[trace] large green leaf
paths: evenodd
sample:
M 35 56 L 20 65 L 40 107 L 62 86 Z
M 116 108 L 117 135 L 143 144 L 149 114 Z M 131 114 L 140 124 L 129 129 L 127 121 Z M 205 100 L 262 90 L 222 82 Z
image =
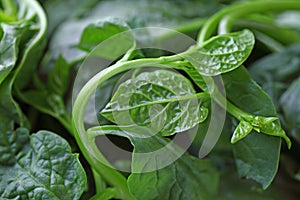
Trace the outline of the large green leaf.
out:
M 39 31 L 43 32 L 42 29 L 45 28 L 45 22 L 41 22 L 40 15 L 38 8 L 33 6 L 37 2 L 30 2 L 26 1 L 22 1 L 19 5 L 18 16 L 12 24 L 12 22 L 8 23 L 3 22 L 0 24 L 1 28 L 2 36 L 0 43 L 0 80 L 0 84 L 14 67 L 17 63 L 22 65 L 25 60 L 23 56 L 28 53 L 29 49 L 40 39 L 41 35 L 38 36 Z M 24 84 L 26 74 L 22 73 L 22 80 Z M 34 59 L 29 61 L 31 62 L 39 58 L 36 53 Z
M 84 170 L 79 162 L 77 154 L 72 154 L 71 149 L 67 142 L 59 136 L 51 132 L 45 131 L 41 131 L 29 137 L 27 129 L 21 128 L 13 131 L 13 121 L 6 123 L 0 122 L 0 138 L 1 136 L 0 150 L 1 154 L 0 159 L 0 195 L 1 199 L 78 199 L 85 189 L 87 181 Z
M 195 126 L 206 119 L 208 112 L 207 108 L 201 106 L 204 100 L 208 98 L 208 94 L 202 93 L 196 95 L 192 85 L 184 76 L 167 70 L 159 70 L 151 72 L 145 72 L 134 78 L 128 80 L 120 85 L 118 89 L 112 98 L 110 103 L 100 113 L 109 120 L 120 125 L 131 125 L 146 126 L 152 129 L 153 132 L 160 132 L 164 135 L 169 135 L 187 130 Z
M 26 118 L 22 112 L 18 103 L 13 99 L 12 92 L 11 93 L 13 82 L 13 77 L 11 73 L 4 81 L 0 86 L 0 117 L 4 117 L 8 119 L 14 120 L 16 124 L 17 123 L 19 124 L 23 127 L 28 127 L 27 119 Z
M 190 61 L 191 63 L 197 70 L 201 75 L 212 76 L 218 75 L 224 73 L 231 71 L 238 67 L 247 59 L 251 52 L 253 48 L 255 40 L 253 35 L 251 31 L 247 30 L 216 36 L 210 39 L 204 43 L 199 45 L 195 47 L 183 54 L 184 58 Z
M 18 128 L 17 130 L 13 131 L 13 125 L 14 125 L 10 119 L 3 117 L 1 117 L 0 130 L 0 165 L 6 166 L 10 166 L 15 164 L 17 160 L 16 156 L 27 142 L 28 142 L 28 130 L 24 128 Z
M 271 183 L 275 176 L 278 168 L 281 139 L 277 137 L 270 136 L 252 131 L 249 135 L 242 140 L 238 142 L 233 146 L 234 154 L 239 175 L 246 178 L 253 179 L 261 184 L 266 189 Z M 222 75 L 226 91 L 227 99 L 241 109 L 252 114 L 256 115 L 269 117 L 276 116 L 276 111 L 272 102 L 268 95 L 253 81 L 247 71 L 243 66 L 233 71 Z
M 218 174 L 214 165 L 210 160 L 204 159 L 201 160 L 193 157 L 186 153 L 179 158 L 179 159 L 162 169 L 157 169 L 156 171 L 140 173 L 132 173 L 129 178 L 128 181 L 130 191 L 139 199 L 160 199 L 164 200 L 171 199 L 210 199 L 209 197 L 217 193 L 218 183 Z M 132 138 L 131 140 L 135 148 L 133 156 L 132 166 L 135 170 L 140 171 L 152 165 L 165 162 L 176 155 L 177 152 L 173 148 L 160 152 L 164 155 L 158 155 L 155 153 L 151 156 L 139 156 L 135 157 L 135 153 L 147 153 L 155 151 L 160 148 L 165 148 L 169 141 L 169 140 L 153 137 L 144 139 Z M 161 141 L 165 142 L 163 145 Z
M 17 62 L 19 50 L 18 46 L 23 33 L 28 30 L 29 23 L 26 21 L 22 24 L 13 25 L 2 23 L 0 24 L 3 33 L 2 38 L 0 42 L 0 85 L 3 81 L 13 68 Z
M 170 140 L 157 135 L 146 138 L 139 138 L 140 134 L 135 132 L 127 133 L 123 132 L 120 128 L 112 126 L 108 126 L 104 127 L 95 127 L 88 130 L 88 134 L 107 135 L 115 135 L 129 138 L 134 147 L 134 150 L 132 160 L 132 169 L 133 173 L 128 177 L 128 186 L 133 195 L 138 199 L 148 200 L 153 199 L 167 200 L 170 199 L 211 199 L 211 197 L 217 193 L 219 179 L 219 175 L 213 163 L 206 159 L 198 159 L 189 155 L 186 153 Z
M 273 184 L 267 191 L 262 191 L 258 189 L 253 189 L 255 187 L 252 180 L 239 179 L 237 175 L 234 167 L 227 167 L 222 172 L 220 179 L 220 184 L 219 195 L 213 199 L 218 200 L 254 200 L 252 199 L 259 200 L 280 200 L 286 198 L 290 200 L 296 200 L 296 198 L 292 195 L 290 190 L 287 190 L 280 185 Z
M 18 1 L 18 17 L 12 25 L 1 24 L 2 29 L 5 30 L 1 42 L 1 61 L 0 65 L 4 65 L 4 71 L 0 71 L 0 83 L 3 82 L 0 86 L 1 94 L 0 108 L 1 112 L 0 115 L 6 116 L 22 126 L 27 126 L 25 118 L 18 105 L 13 98 L 12 91 L 13 85 L 18 87 L 25 87 L 27 82 L 32 74 L 30 70 L 37 66 L 36 62 L 39 58 L 40 49 L 39 47 L 45 33 L 46 25 L 46 19 L 43 11 L 35 1 L 23 0 L 25 1 Z M 11 71 L 14 66 L 15 71 Z M 6 40 L 7 44 L 4 43 Z
M 17 4 L 19 5 L 18 23 L 26 20 L 30 25 L 28 29 L 22 36 L 22 40 L 19 46 L 18 62 L 17 69 L 15 75 L 15 79 L 14 84 L 19 88 L 25 88 L 32 78 L 32 76 L 37 69 L 39 60 L 43 52 L 44 47 L 46 43 L 45 37 L 47 26 L 47 20 L 44 12 L 41 6 L 34 0 L 33 1 L 29 0 L 25 0 L 21 1 L 19 0 Z

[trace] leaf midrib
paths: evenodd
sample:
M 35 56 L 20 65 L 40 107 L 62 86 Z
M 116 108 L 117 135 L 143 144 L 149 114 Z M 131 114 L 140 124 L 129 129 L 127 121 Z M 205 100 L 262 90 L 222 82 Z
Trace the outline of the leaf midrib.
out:
M 104 111 L 101 111 L 101 113 L 106 113 L 110 112 L 119 111 L 119 112 L 128 110 L 135 109 L 141 107 L 153 105 L 157 104 L 170 103 L 177 101 L 190 100 L 196 98 L 198 99 L 202 97 L 207 98 L 209 98 L 209 95 L 206 93 L 202 92 L 200 93 L 194 94 L 182 96 L 179 96 L 175 98 L 164 99 L 160 100 L 153 101 L 146 103 L 140 104 L 135 106 L 120 108 L 122 109 L 108 109 Z

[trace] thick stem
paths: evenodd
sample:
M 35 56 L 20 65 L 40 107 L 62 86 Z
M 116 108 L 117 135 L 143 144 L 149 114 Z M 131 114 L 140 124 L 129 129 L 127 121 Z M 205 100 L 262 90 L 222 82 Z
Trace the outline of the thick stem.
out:
M 231 31 L 234 20 L 248 15 L 252 13 L 256 13 L 272 11 L 276 11 L 295 10 L 299 10 L 300 8 L 300 1 L 292 1 L 286 0 L 284 1 L 271 1 L 257 2 L 253 2 L 245 3 L 245 5 L 236 10 L 225 15 L 222 19 L 219 25 L 219 34 L 224 34 L 230 32 L 230 29 Z

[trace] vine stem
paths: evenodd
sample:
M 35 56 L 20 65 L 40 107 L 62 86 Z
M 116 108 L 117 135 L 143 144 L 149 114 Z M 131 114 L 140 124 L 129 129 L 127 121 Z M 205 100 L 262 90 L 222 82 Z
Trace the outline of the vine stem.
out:
M 273 1 L 267 0 L 265 1 L 242 2 L 225 8 L 216 14 L 205 23 L 198 37 L 198 41 L 201 43 L 208 39 L 215 31 L 219 24 L 219 33 L 223 34 L 230 31 L 232 24 L 233 20 L 239 17 L 254 13 L 273 11 L 296 10 L 300 9 L 300 1 L 292 0 L 287 0 Z
M 134 199 L 128 188 L 126 178 L 112 167 L 110 163 L 106 159 L 100 152 L 97 147 L 95 141 L 95 137 L 87 134 L 84 124 L 84 112 L 88 102 L 90 98 L 100 84 L 117 74 L 131 69 L 140 68 L 146 66 L 165 68 L 171 68 L 167 65 L 162 64 L 171 60 L 176 60 L 174 56 L 171 57 L 149 58 L 123 62 L 119 62 L 101 71 L 89 80 L 83 87 L 79 93 L 74 103 L 73 107 L 72 118 L 72 122 L 74 130 L 74 135 L 79 147 L 82 152 L 84 156 L 92 167 L 106 180 L 109 184 L 118 189 L 118 196 L 115 198 L 130 199 Z M 178 59 L 182 59 L 179 56 Z

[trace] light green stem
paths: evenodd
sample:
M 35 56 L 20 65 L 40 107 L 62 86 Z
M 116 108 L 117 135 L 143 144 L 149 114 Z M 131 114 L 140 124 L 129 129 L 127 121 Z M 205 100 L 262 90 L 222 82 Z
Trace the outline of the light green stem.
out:
M 229 32 L 232 26 L 233 20 L 238 18 L 242 16 L 246 16 L 252 13 L 256 13 L 272 11 L 296 10 L 300 10 L 300 1 L 296 0 L 286 0 L 274 1 L 267 0 L 263 1 L 259 1 L 243 2 L 235 4 L 224 9 L 219 12 L 209 19 L 203 27 L 198 37 L 198 41 L 201 43 L 208 39 L 216 30 L 219 24 L 219 33 Z

